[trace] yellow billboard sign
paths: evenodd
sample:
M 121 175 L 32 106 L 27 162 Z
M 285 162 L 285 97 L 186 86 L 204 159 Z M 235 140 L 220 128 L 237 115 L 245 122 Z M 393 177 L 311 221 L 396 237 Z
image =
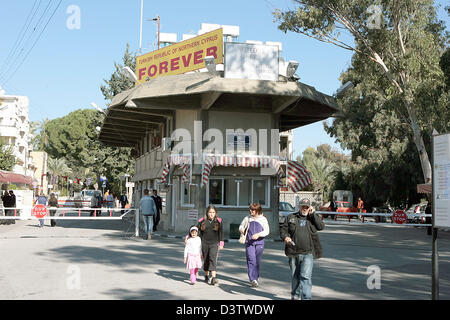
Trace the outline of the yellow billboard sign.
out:
M 153 79 L 157 77 L 179 74 L 203 68 L 205 67 L 204 61 L 204 57 L 209 56 L 214 56 L 217 65 L 223 63 L 223 29 L 218 29 L 201 35 L 151 52 L 137 57 L 136 60 L 136 68 L 137 84 L 142 83 L 149 79 Z

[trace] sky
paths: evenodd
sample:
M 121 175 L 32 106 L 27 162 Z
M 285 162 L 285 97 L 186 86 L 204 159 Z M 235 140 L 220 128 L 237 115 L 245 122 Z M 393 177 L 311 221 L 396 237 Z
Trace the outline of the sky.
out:
M 141 0 L 88 1 L 84 0 L 24 0 L 18 1 L 0 0 L 0 85 L 9 95 L 23 95 L 29 97 L 29 121 L 38 121 L 62 117 L 77 109 L 91 108 L 90 102 L 105 107 L 105 100 L 99 88 L 115 70 L 114 63 L 120 63 L 128 42 L 131 50 L 137 52 L 139 47 Z M 272 14 L 275 9 L 285 9 L 294 7 L 292 0 L 197 0 L 193 1 L 179 0 L 168 0 L 164 1 L 144 0 L 142 53 L 157 49 L 157 24 L 150 20 L 159 15 L 161 20 L 161 32 L 177 33 L 179 40 L 184 33 L 196 34 L 202 23 L 208 23 L 240 26 L 239 43 L 248 40 L 273 41 L 282 42 L 281 56 L 286 60 L 297 60 L 300 64 L 297 72 L 302 82 L 315 87 L 320 92 L 331 95 L 340 87 L 339 75 L 350 66 L 352 52 L 291 32 L 285 33 L 279 30 Z M 349 150 L 344 150 L 324 131 L 322 121 L 294 130 L 294 157 L 298 156 L 307 148 L 326 143 L 338 150 L 348 154 Z M 448 17 L 443 8 L 446 2 L 440 0 L 439 18 L 448 22 Z

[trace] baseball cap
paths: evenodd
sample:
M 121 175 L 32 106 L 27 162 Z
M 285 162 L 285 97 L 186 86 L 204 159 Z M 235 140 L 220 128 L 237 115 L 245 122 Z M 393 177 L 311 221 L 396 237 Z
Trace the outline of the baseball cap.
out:
M 300 200 L 299 207 L 305 206 L 309 206 L 308 207 L 312 204 L 310 204 L 310 200 L 306 198 L 304 198 Z

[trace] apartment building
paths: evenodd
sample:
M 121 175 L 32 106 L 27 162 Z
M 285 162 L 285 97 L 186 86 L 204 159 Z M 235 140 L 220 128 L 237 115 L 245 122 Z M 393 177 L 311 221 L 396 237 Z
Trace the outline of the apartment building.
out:
M 13 153 L 17 162 L 12 171 L 15 173 L 32 177 L 34 173 L 35 169 L 30 153 L 32 150 L 32 145 L 30 131 L 30 124 L 28 115 L 29 109 L 29 101 L 28 97 L 24 96 L 6 95 L 4 91 L 0 91 L 0 139 L 5 143 L 13 147 Z

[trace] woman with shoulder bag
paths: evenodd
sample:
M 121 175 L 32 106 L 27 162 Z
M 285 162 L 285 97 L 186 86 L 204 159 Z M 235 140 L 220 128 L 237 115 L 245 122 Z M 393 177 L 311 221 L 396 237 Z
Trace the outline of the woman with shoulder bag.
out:
M 252 287 L 258 287 L 259 272 L 260 264 L 264 248 L 264 239 L 269 233 L 269 225 L 267 219 L 262 213 L 262 209 L 260 204 L 255 203 L 250 205 L 250 215 L 244 218 L 239 228 L 241 235 L 245 235 L 245 244 L 248 275 Z

